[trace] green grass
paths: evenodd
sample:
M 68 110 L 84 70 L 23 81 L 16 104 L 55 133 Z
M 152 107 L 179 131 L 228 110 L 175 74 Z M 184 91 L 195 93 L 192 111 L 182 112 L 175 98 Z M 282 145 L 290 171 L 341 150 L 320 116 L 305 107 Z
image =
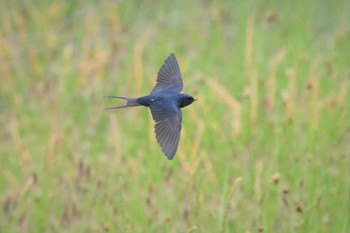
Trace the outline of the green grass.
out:
M 350 148 L 349 144 L 350 136 L 350 22 L 348 1 L 175 1 L 39 1 L 1 1 L 0 9 L 0 232 L 318 232 L 350 232 Z M 117 111 L 103 111 L 104 107 L 113 106 L 122 103 L 104 99 L 103 95 L 140 96 L 149 93 L 155 83 L 156 75 L 164 60 L 171 52 L 175 52 L 181 68 L 185 85 L 184 90 L 200 100 L 183 110 L 183 126 L 179 150 L 173 161 L 168 161 L 155 141 L 151 116 L 148 109 L 140 108 Z

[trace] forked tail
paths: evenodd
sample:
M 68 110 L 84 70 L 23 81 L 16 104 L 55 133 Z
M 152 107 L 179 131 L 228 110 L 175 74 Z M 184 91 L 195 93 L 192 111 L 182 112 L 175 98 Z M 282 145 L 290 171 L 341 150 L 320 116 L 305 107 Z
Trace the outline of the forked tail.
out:
M 105 110 L 115 109 L 131 107 L 140 106 L 142 105 L 137 102 L 137 98 L 120 97 L 116 96 L 105 96 L 105 98 L 115 98 L 122 99 L 127 101 L 126 104 L 127 105 L 119 106 L 115 107 L 105 108 Z

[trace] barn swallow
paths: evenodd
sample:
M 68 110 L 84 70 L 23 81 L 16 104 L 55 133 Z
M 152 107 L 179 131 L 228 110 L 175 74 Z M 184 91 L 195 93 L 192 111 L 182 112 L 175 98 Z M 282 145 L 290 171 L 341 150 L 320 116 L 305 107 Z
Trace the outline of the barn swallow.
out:
M 190 95 L 180 93 L 183 88 L 183 83 L 180 70 L 175 55 L 171 53 L 159 71 L 157 77 L 157 82 L 150 94 L 139 98 L 134 98 L 115 96 L 104 96 L 107 98 L 118 98 L 126 101 L 125 105 L 116 107 L 106 108 L 106 110 L 141 106 L 149 107 L 151 111 L 152 117 L 155 122 L 155 132 L 157 141 L 166 157 L 170 160 L 172 160 L 176 153 L 178 147 L 182 124 L 182 115 L 181 108 L 185 107 L 197 100 Z

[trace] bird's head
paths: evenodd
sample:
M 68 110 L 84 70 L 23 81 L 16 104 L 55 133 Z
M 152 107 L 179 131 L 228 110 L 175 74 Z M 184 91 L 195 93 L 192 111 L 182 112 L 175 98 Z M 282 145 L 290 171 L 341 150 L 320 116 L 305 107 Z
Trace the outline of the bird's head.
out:
M 196 99 L 191 96 L 187 94 L 181 94 L 179 101 L 180 105 L 180 109 L 181 108 L 185 107 L 191 104 L 192 103 L 197 100 L 198 99 Z

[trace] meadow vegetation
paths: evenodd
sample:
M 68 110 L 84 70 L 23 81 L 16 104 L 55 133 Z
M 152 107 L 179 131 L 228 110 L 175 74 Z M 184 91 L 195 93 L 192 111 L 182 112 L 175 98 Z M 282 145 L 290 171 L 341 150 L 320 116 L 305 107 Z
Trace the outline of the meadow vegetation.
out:
M 275 232 L 350 232 L 350 40 L 350 1 L 289 1 L 267 0 L 232 1 L 151 1 L 104 0 L 100 1 L 0 1 L 0 232 Z M 154 123 L 148 109 L 142 107 L 123 110 L 103 111 L 104 107 L 120 105 L 121 101 L 104 99 L 105 94 L 135 97 L 148 94 L 155 83 L 156 75 L 164 60 L 172 51 L 176 54 L 185 83 L 184 92 L 192 95 L 199 100 L 183 110 L 183 127 L 178 153 L 171 162 L 166 159 L 154 138 Z

